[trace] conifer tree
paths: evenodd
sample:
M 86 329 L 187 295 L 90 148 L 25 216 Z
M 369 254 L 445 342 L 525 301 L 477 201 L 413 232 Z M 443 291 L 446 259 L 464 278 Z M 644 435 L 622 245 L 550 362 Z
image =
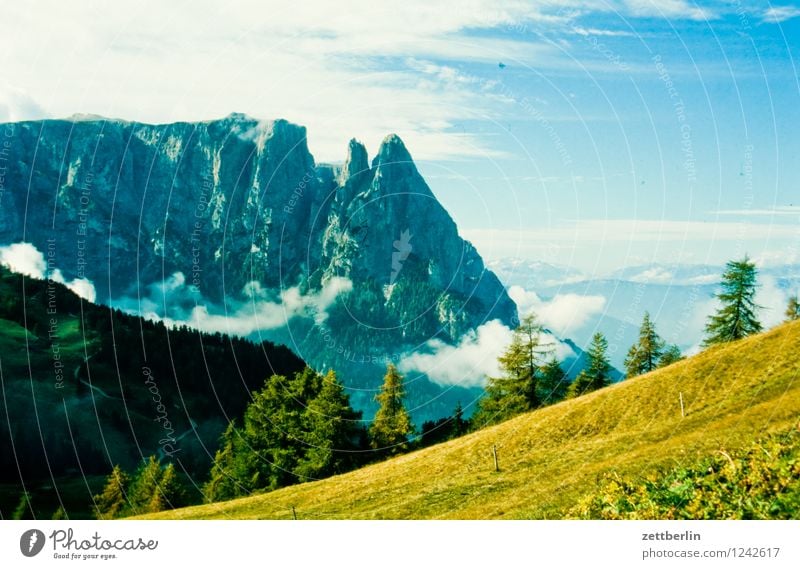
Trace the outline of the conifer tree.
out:
M 451 431 L 451 437 L 453 438 L 461 436 L 467 432 L 468 428 L 468 421 L 464 419 L 463 412 L 463 408 L 460 401 L 458 401 L 455 409 L 453 415 Z
M 726 266 L 726 271 L 722 276 L 721 291 L 716 297 L 721 301 L 721 305 L 716 314 L 711 316 L 706 327 L 706 337 L 704 341 L 705 346 L 737 340 L 761 331 L 762 327 L 756 316 L 756 311 L 760 308 L 755 302 L 755 296 L 757 285 L 757 272 L 754 264 L 745 256 L 741 261 L 729 261 Z
M 129 482 L 129 476 L 116 464 L 107 478 L 105 486 L 100 494 L 93 496 L 95 517 L 100 520 L 105 519 L 114 519 L 121 516 L 124 510 L 126 510 L 128 505 L 127 494 L 126 494 Z
M 568 394 L 572 398 L 604 387 L 609 384 L 611 379 L 610 375 L 611 367 L 607 355 L 607 349 L 608 343 L 602 333 L 596 333 L 593 337 L 589 350 L 587 351 L 588 363 L 587 367 L 579 374 L 570 386 Z
M 371 448 L 384 450 L 390 453 L 396 453 L 407 448 L 408 437 L 413 433 L 413 427 L 409 416 L 403 402 L 405 394 L 403 378 L 394 365 L 389 363 L 383 385 L 380 392 L 376 397 L 379 407 L 369 431 Z
M 154 495 L 156 494 L 161 477 L 162 471 L 160 461 L 154 456 L 150 456 L 145 462 L 137 471 L 130 485 L 130 490 L 128 494 L 128 499 L 134 514 L 145 513 L 149 511 L 150 505 Z
M 31 494 L 27 491 L 23 491 L 20 497 L 20 499 L 12 515 L 12 520 L 18 520 L 33 519 L 34 517 L 30 499 L 31 501 Z
M 343 472 L 355 463 L 355 451 L 358 447 L 361 413 L 353 410 L 350 405 L 349 398 L 334 371 L 330 370 L 322 381 L 321 388 L 317 396 L 309 403 L 305 413 L 305 421 L 308 433 L 306 440 L 308 449 L 298 466 L 298 473 L 302 476 L 312 478 L 320 478 Z
M 638 342 L 631 347 L 624 362 L 628 378 L 650 372 L 658 367 L 662 356 L 664 352 L 664 342 L 656 332 L 655 327 L 648 312 L 645 312 L 639 334 Z
M 536 321 L 535 315 L 531 314 L 524 318 L 513 334 L 511 344 L 498 359 L 499 366 L 502 373 L 501 377 L 490 377 L 487 383 L 485 396 L 480 402 L 475 422 L 481 425 L 498 422 L 527 411 L 535 409 L 541 405 L 541 397 L 539 383 L 543 359 L 552 351 L 550 345 L 542 342 L 543 327 Z
M 159 481 L 146 508 L 147 513 L 153 513 L 182 506 L 185 502 L 185 492 L 179 480 L 173 463 L 169 463 L 161 472 Z
M 545 364 L 541 371 L 542 373 L 540 382 L 541 399 L 544 404 L 551 404 L 563 400 L 566 396 L 569 385 L 567 374 L 563 370 L 559 361 L 554 357 Z
M 246 493 L 247 487 L 246 477 L 242 476 L 242 460 L 246 460 L 249 449 L 243 448 L 240 444 L 240 436 L 232 420 L 220 438 L 220 446 L 216 452 L 212 465 L 208 482 L 204 484 L 202 491 L 205 501 L 209 503 L 232 499 Z
M 785 314 L 787 322 L 798 320 L 800 319 L 800 304 L 798 301 L 798 295 L 794 295 L 789 298 Z
M 683 356 L 681 350 L 676 344 L 671 344 L 666 346 L 662 354 L 658 364 L 659 367 L 664 367 L 671 364 L 683 359 Z

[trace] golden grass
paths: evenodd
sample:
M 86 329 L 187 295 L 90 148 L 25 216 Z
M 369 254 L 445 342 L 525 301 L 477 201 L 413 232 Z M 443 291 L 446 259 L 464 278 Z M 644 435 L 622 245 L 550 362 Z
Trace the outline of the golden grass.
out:
M 499 425 L 447 442 L 335 477 L 236 500 L 169 511 L 146 517 L 168 519 L 291 519 L 293 506 L 299 519 L 429 519 L 562 518 L 580 497 L 595 490 L 599 474 L 611 471 L 633 475 L 678 462 L 690 461 L 720 448 L 737 449 L 765 432 L 787 428 L 800 417 L 800 321 L 736 343 L 719 346 L 663 369 L 612 386 L 580 398 L 522 415 Z M 497 447 L 501 472 L 494 472 L 492 445 Z M 679 393 L 683 394 L 686 416 L 680 417 Z

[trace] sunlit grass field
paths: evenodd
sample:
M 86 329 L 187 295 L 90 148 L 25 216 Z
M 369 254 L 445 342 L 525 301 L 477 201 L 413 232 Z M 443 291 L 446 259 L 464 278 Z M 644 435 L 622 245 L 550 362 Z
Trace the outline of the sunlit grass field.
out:
M 720 450 L 733 451 L 746 447 L 763 434 L 791 429 L 800 416 L 800 322 L 794 322 L 741 341 L 711 348 L 698 355 L 646 375 L 630 379 L 588 395 L 532 412 L 461 438 L 328 479 L 230 501 L 163 512 L 147 517 L 171 519 L 253 519 L 433 519 L 564 518 L 581 499 L 597 491 L 602 477 L 611 473 L 629 477 L 650 475 L 660 469 L 692 464 Z M 495 471 L 492 447 L 497 449 L 499 471 Z

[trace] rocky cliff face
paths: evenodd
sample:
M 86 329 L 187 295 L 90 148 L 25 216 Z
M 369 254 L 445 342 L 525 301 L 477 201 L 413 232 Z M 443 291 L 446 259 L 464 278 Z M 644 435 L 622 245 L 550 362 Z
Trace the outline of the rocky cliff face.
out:
M 305 128 L 283 121 L 262 122 L 239 114 L 218 121 L 149 125 L 91 117 L 6 124 L 1 144 L 0 243 L 32 242 L 67 279 L 86 278 L 94 283 L 100 303 L 125 297 L 140 298 L 153 283 L 161 283 L 179 271 L 194 293 L 194 301 L 228 305 L 232 299 L 245 299 L 244 291 L 256 283 L 262 292 L 296 288 L 301 295 L 314 294 L 338 277 L 351 280 L 353 287 L 329 308 L 326 321 L 302 321 L 264 335 L 284 341 L 316 366 L 334 366 L 352 386 L 370 388 L 380 383 L 381 363 L 436 337 L 450 342 L 489 319 L 499 319 L 510 326 L 516 321 L 516 306 L 470 244 L 459 237 L 455 224 L 420 175 L 401 139 L 394 135 L 387 136 L 371 163 L 364 145 L 351 140 L 344 166 L 317 165 L 307 147 Z M 429 398 L 433 386 L 418 390 L 421 398 Z M 362 406 L 367 406 L 372 393 L 364 394 Z

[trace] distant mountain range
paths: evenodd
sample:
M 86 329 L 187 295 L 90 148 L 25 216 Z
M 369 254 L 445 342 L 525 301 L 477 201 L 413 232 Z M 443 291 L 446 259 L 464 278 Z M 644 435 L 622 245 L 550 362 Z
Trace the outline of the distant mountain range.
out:
M 674 343 L 687 353 L 694 353 L 702 340 L 706 320 L 716 307 L 715 297 L 724 267 L 709 265 L 669 264 L 652 264 L 628 267 L 605 274 L 589 275 L 568 266 L 511 258 L 490 261 L 486 263 L 511 290 L 513 297 L 521 303 L 521 313 L 530 307 L 545 317 L 545 322 L 556 334 L 573 339 L 579 345 L 586 346 L 595 330 L 603 332 L 608 339 L 612 364 L 621 369 L 628 349 L 635 341 L 644 311 L 649 311 L 661 336 L 670 343 Z M 782 321 L 788 297 L 800 291 L 800 265 L 769 266 L 759 269 L 760 288 L 757 299 L 761 307 L 760 316 L 765 326 L 772 326 Z M 537 296 L 526 305 L 520 289 Z

